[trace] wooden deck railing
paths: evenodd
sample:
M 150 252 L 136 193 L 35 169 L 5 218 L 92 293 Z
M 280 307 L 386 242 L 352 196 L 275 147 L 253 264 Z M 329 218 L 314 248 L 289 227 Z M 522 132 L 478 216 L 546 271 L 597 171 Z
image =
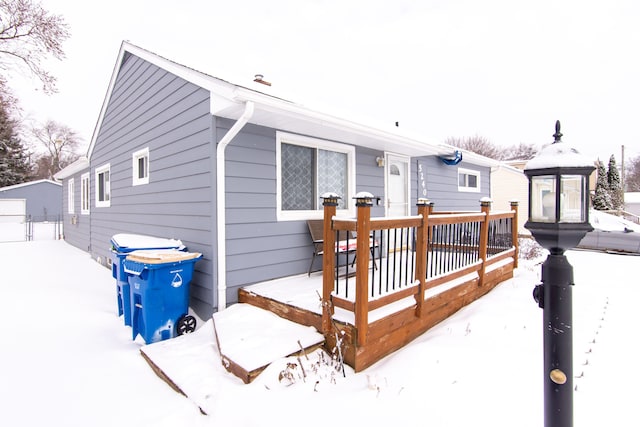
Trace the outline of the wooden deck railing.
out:
M 422 317 L 428 290 L 471 274 L 478 274 L 478 287 L 482 285 L 489 269 L 509 257 L 517 267 L 517 203 L 512 203 L 512 211 L 496 213 L 490 212 L 491 201 L 482 201 L 480 213 L 433 212 L 433 205 L 426 200 L 419 200 L 417 216 L 390 218 L 370 218 L 371 198 L 357 199 L 357 217 L 353 219 L 336 218 L 336 199 L 324 199 L 324 248 L 336 247 L 336 232 L 343 230 L 356 232 L 356 259 L 338 259 L 338 255 L 329 257 L 326 248 L 323 260 L 322 330 L 329 334 L 335 306 L 353 312 L 358 346 L 366 346 L 370 312 L 394 303 L 413 299 L 416 318 Z

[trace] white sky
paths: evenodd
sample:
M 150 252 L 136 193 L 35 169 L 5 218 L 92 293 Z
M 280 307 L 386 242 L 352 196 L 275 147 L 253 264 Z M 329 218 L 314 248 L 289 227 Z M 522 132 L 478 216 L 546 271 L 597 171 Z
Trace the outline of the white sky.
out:
M 88 143 L 93 132 L 122 39 L 180 63 L 235 83 L 249 86 L 257 72 L 273 83 L 273 93 L 307 106 L 348 118 L 367 117 L 366 122 L 385 129 L 398 121 L 403 131 L 415 132 L 427 141 L 442 142 L 448 137 L 482 136 L 499 145 L 552 143 L 556 118 L 562 122 L 563 140 L 575 143 L 583 154 L 606 161 L 612 153 L 620 163 L 621 145 L 625 145 L 627 159 L 640 155 L 640 128 L 637 124 L 640 94 L 640 28 L 640 3 L 634 0 L 543 0 L 523 2 L 504 0 L 473 1 L 417 0 L 244 0 L 222 1 L 113 0 L 108 2 L 78 2 L 74 0 L 45 0 L 47 10 L 62 15 L 70 25 L 72 36 L 64 45 L 67 58 L 50 66 L 59 80 L 59 93 L 46 98 L 35 91 L 39 82 L 21 79 L 11 82 L 26 114 L 41 122 L 49 118 L 72 127 Z

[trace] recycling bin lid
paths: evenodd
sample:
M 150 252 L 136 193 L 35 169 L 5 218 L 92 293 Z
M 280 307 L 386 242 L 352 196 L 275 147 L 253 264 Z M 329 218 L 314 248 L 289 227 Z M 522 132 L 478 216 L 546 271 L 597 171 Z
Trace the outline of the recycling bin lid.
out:
M 162 238 L 144 235 L 120 233 L 121 234 L 116 234 L 111 238 L 111 242 L 118 250 L 135 249 L 150 249 L 169 248 L 182 249 L 184 247 L 181 241 L 177 239 Z
M 195 252 L 186 252 L 175 249 L 157 249 L 155 250 L 136 250 L 127 255 L 126 259 L 132 261 L 148 264 L 159 264 L 183 261 L 200 258 L 203 254 Z

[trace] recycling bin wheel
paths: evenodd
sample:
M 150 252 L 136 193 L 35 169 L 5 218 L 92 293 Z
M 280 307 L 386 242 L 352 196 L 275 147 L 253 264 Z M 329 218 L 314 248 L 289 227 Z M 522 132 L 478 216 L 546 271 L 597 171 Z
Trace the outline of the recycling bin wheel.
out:
M 176 327 L 176 331 L 178 336 L 185 334 L 194 332 L 196 328 L 196 320 L 194 316 L 188 315 L 183 315 L 178 321 Z

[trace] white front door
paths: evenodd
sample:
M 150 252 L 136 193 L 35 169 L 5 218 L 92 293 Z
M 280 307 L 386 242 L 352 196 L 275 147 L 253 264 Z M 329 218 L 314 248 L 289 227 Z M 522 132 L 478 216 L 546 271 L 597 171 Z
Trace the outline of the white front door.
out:
M 408 158 L 395 155 L 387 154 L 385 163 L 386 169 L 386 216 L 404 216 L 409 215 L 409 183 L 408 179 L 409 175 L 409 160 Z
M 386 216 L 406 216 L 410 214 L 409 205 L 410 198 L 409 195 L 409 158 L 391 154 L 387 154 L 385 162 L 385 173 L 386 177 L 385 181 L 386 203 Z M 406 236 L 397 235 L 397 237 L 389 236 L 389 249 L 393 250 L 407 245 Z

